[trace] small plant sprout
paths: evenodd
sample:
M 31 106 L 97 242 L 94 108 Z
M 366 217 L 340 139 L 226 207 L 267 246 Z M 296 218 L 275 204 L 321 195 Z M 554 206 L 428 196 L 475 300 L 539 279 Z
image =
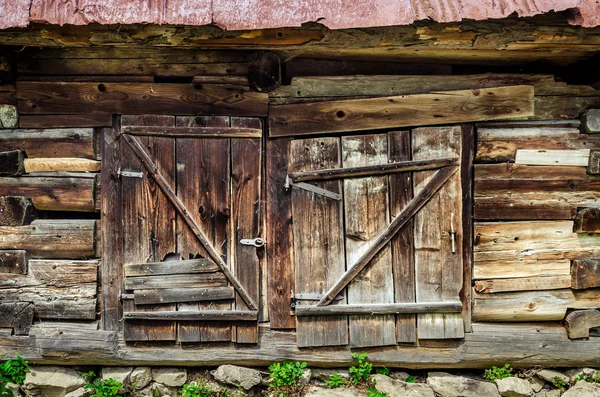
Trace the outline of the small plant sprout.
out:
M 490 369 L 486 369 L 483 375 L 483 378 L 493 383 L 495 380 L 499 380 L 507 378 L 511 376 L 513 370 L 509 364 L 504 364 L 503 368 L 494 366 Z
M 271 383 L 270 382 L 269 387 L 275 390 L 279 390 L 285 387 L 292 387 L 297 386 L 299 380 L 302 376 L 307 365 L 307 362 L 284 362 L 282 363 L 275 363 L 269 366 Z
M 367 397 L 389 397 L 389 395 L 374 388 L 369 387 L 369 388 L 366 389 L 367 393 Z
M 563 390 L 568 386 L 568 383 L 562 378 L 558 376 L 555 376 L 552 380 L 552 384 L 557 388 Z
M 364 353 L 353 353 L 352 358 L 356 360 L 358 365 L 349 368 L 349 372 L 352 380 L 355 385 L 358 385 L 362 383 L 367 383 L 372 372 L 373 367 L 371 363 L 367 361 L 368 357 L 368 354 L 363 352 Z
M 334 374 L 329 377 L 329 380 L 325 382 L 325 385 L 330 389 L 342 387 L 346 385 L 346 380 L 343 378 L 338 374 Z
M 385 367 L 377 368 L 376 370 L 376 374 L 384 375 L 388 376 L 390 373 L 390 369 L 384 366 Z
M 4 362 L 0 367 L 0 397 L 13 397 L 13 392 L 7 386 L 8 383 L 12 383 L 21 386 L 25 381 L 26 375 L 29 371 L 28 362 L 24 361 L 22 357 L 18 356 L 14 359 L 10 359 Z
M 409 375 L 405 380 L 406 383 L 416 383 L 416 378 L 411 375 Z
M 121 391 L 123 387 L 123 383 L 117 381 L 111 378 L 104 380 L 96 376 L 96 374 L 92 371 L 83 374 L 82 376 L 87 383 L 84 387 L 85 389 L 90 391 L 90 397 L 112 397 L 123 396 L 123 393 Z
M 210 397 L 214 395 L 213 391 L 211 386 L 207 386 L 202 382 L 198 383 L 198 382 L 193 381 L 187 383 L 183 385 L 179 391 L 179 395 L 182 397 Z

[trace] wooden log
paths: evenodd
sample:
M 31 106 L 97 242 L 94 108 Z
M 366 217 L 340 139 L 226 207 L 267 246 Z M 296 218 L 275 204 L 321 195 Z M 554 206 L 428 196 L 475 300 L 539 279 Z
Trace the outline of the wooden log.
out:
M 196 288 L 223 287 L 227 285 L 227 281 L 223 273 L 213 273 L 181 274 L 168 275 L 150 276 L 125 277 L 125 289 L 130 290 L 161 289 L 188 288 Z
M 574 221 L 574 227 L 573 231 L 577 233 L 600 233 L 600 208 L 583 208 L 578 211 Z
M 173 275 L 182 274 L 213 273 L 219 270 L 218 266 L 213 261 L 202 258 L 178 261 L 171 261 L 136 264 L 126 264 L 124 267 L 124 273 L 126 277 L 145 276 Z
M 262 129 L 258 128 L 230 127 L 159 127 L 125 126 L 121 130 L 121 134 L 127 134 L 141 136 L 154 136 L 188 138 L 262 138 Z
M 248 87 L 249 85 L 248 76 L 220 76 L 202 75 L 200 76 L 194 76 L 191 83 L 198 84 L 212 84 L 233 85 L 241 87 Z
M 600 287 L 600 259 L 579 259 L 573 261 L 571 267 L 571 288 L 578 290 L 591 288 Z
M 591 151 L 590 153 L 589 162 L 587 166 L 587 170 L 588 174 L 592 175 L 596 175 L 600 174 L 600 151 Z
M 529 180 L 572 180 L 577 181 L 596 180 L 596 177 L 590 177 L 583 168 L 579 167 L 561 166 L 536 166 L 522 165 L 511 163 L 504 163 L 500 164 L 475 164 L 475 180 L 504 180 L 508 179 Z
M 258 318 L 258 312 L 250 310 L 243 311 L 239 310 L 199 310 L 197 311 L 168 311 L 146 312 L 124 312 L 122 317 L 126 320 L 140 320 L 163 321 L 171 321 L 175 320 L 180 321 L 256 321 Z
M 586 133 L 591 134 L 595 134 L 600 133 L 600 109 L 589 109 L 583 113 L 582 118 L 582 130 Z
M 95 198 L 94 194 L 95 184 L 94 174 L 73 177 L 73 173 L 63 177 L 45 176 L 41 177 L 28 175 L 17 178 L 13 177 L 6 177 L 0 178 L 0 195 L 11 195 L 22 196 L 30 198 L 34 206 L 38 210 L 69 211 L 91 212 L 95 211 Z
M 67 326 L 63 323 L 45 323 L 35 324 L 31 329 L 30 334 L 32 338 L 36 340 L 36 345 L 42 356 L 49 360 L 67 356 L 73 358 L 79 357 L 79 359 L 95 356 L 100 357 L 113 355 L 116 350 L 119 340 L 116 332 L 104 330 L 91 329 L 82 323 L 78 323 L 77 326 Z
M 34 311 L 34 305 L 30 302 L 12 302 L 8 303 L 0 303 L 0 328 L 12 328 L 15 335 L 26 335 L 28 334 L 33 321 Z
M 567 315 L 565 319 L 565 327 L 570 339 L 586 338 L 590 336 L 590 328 L 600 327 L 600 312 L 597 310 L 577 310 Z
M 201 113 L 219 115 L 233 115 L 267 117 L 268 94 L 246 91 L 241 93 L 239 89 L 227 86 L 207 85 L 203 87 L 185 84 L 108 83 L 57 83 L 35 82 L 17 82 L 17 90 L 19 97 L 19 112 L 23 114 L 81 114 L 99 112 L 108 112 L 122 114 L 186 114 L 195 115 Z
M 473 321 L 499 322 L 508 322 L 547 321 L 559 321 L 563 319 L 569 306 L 575 301 L 573 294 L 570 290 L 556 290 L 552 291 L 513 292 L 494 294 L 475 294 L 473 304 Z
M 532 150 L 518 149 L 516 153 L 515 160 L 515 164 L 536 165 L 546 165 L 569 166 L 580 166 L 587 167 L 589 162 L 590 153 L 590 149 L 572 150 Z
M 0 152 L 0 175 L 9 176 L 17 176 L 22 174 L 25 172 L 24 165 L 24 152 L 20 150 L 12 150 L 10 151 L 6 151 Z
M 384 228 L 374 239 L 372 244 L 369 249 L 362 254 L 348 269 L 342 278 L 335 283 L 320 300 L 317 305 L 321 306 L 329 304 L 341 291 L 368 263 L 379 251 L 412 216 L 422 208 L 428 201 L 456 171 L 457 167 L 446 167 L 438 172 L 429 182 L 427 186 L 420 191 L 398 215 L 391 223 L 388 227 Z
M 295 312 L 296 316 L 329 316 L 352 315 L 375 315 L 398 314 L 438 313 L 454 313 L 462 311 L 462 303 L 459 301 L 455 302 L 430 302 L 383 304 L 356 304 L 321 306 L 297 306 Z
M 183 288 L 161 289 L 156 289 L 138 290 L 134 291 L 134 299 L 136 305 L 189 302 L 226 300 L 235 298 L 235 294 L 233 288 L 229 287 L 217 287 L 213 288 Z
M 479 280 L 518 278 L 545 277 L 556 277 L 567 276 L 571 274 L 571 261 L 567 259 L 561 260 L 535 260 L 486 262 L 476 262 L 473 269 L 473 280 Z
M 520 291 L 551 290 L 569 288 L 571 287 L 571 275 L 563 275 L 561 276 L 539 276 L 519 278 L 500 278 L 488 280 L 479 280 L 475 282 L 474 290 L 479 293 L 494 293 Z
M 27 274 L 28 264 L 28 260 L 26 251 L 22 250 L 0 250 L 0 273 L 17 274 Z
M 0 249 L 24 249 L 34 258 L 90 258 L 95 256 L 94 239 L 95 220 L 37 220 L 26 226 L 0 226 Z
M 20 226 L 30 224 L 33 219 L 35 214 L 35 210 L 30 199 L 20 196 L 0 196 L 0 226 Z
M 571 220 L 575 219 L 577 210 L 577 203 L 551 202 L 547 200 L 541 200 L 523 199 L 498 196 L 491 197 L 476 197 L 474 200 L 474 219 L 483 221 L 504 220 L 510 221 L 525 220 Z
M 73 115 L 21 115 L 19 118 L 19 128 L 35 129 L 56 128 L 72 128 L 95 127 L 111 127 L 113 117 L 111 113 L 89 113 L 91 114 Z
M 392 163 L 377 165 L 357 167 L 348 167 L 333 169 L 325 169 L 312 171 L 294 172 L 289 173 L 289 178 L 294 182 L 340 179 L 391 174 L 404 172 L 429 170 L 438 169 L 456 163 L 457 158 L 448 158 L 446 159 L 421 160 L 396 162 Z
M 430 125 L 469 122 L 502 118 L 526 117 L 533 115 L 533 86 L 515 86 L 469 91 L 449 91 L 436 94 L 427 94 L 393 97 L 310 103 L 291 105 L 272 106 L 270 110 L 270 136 L 300 135 L 373 129 L 373 125 L 379 128 L 394 128 L 418 125 Z M 472 106 L 478 108 L 477 112 L 465 111 Z M 416 120 L 415 114 L 420 115 Z
M 96 160 L 76 158 L 34 158 L 30 159 L 24 159 L 24 168 L 26 173 L 51 172 L 98 172 L 101 168 L 101 162 Z
M 578 128 L 581 126 L 581 121 L 577 119 L 571 120 L 537 120 L 515 121 L 495 121 L 475 123 L 475 126 L 479 132 L 483 129 L 487 128 L 491 129 L 522 128 L 554 128 L 563 129 L 571 127 Z M 554 76 L 543 76 L 546 77 L 545 81 L 554 84 Z M 537 89 L 535 94 L 541 94 Z
M 4 131 L 0 136 L 0 144 L 4 150 L 21 150 L 25 152 L 28 158 L 46 158 L 50 157 L 55 158 L 81 158 L 96 159 L 96 154 L 94 147 L 94 141 L 95 137 L 94 130 L 90 128 L 74 128 L 70 129 L 20 129 Z

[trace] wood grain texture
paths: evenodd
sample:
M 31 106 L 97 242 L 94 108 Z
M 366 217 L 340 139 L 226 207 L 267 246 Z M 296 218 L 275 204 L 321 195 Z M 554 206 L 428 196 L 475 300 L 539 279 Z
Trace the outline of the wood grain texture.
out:
M 108 112 L 122 114 L 203 114 L 252 116 L 267 117 L 268 94 L 245 91 L 225 86 L 207 85 L 202 87 L 189 84 L 108 83 L 85 83 L 27 82 L 17 82 L 19 97 L 19 114 L 76 114 L 100 112 Z
M 231 206 L 229 190 L 230 160 L 230 144 L 228 139 L 206 139 L 176 138 L 177 160 L 177 194 L 218 254 L 226 258 L 227 265 L 231 267 L 231 253 L 229 247 L 231 232 L 229 225 Z M 230 323 L 217 323 L 205 325 L 197 321 L 179 323 L 178 338 L 181 342 L 231 341 L 232 332 Z M 186 259 L 199 256 L 207 258 L 211 257 L 192 232 L 180 215 L 177 219 L 178 238 L 177 243 L 178 252 Z M 176 127 L 218 127 L 225 128 L 230 126 L 230 117 L 218 117 L 177 117 Z M 178 304 L 178 311 L 191 311 L 209 309 L 230 309 L 232 304 L 219 302 Z
M 30 224 L 35 216 L 35 210 L 30 199 L 20 196 L 0 196 L 0 226 L 20 226 Z
M 124 273 L 126 277 L 147 276 L 173 275 L 182 274 L 214 273 L 218 271 L 219 269 L 217 265 L 209 259 L 201 258 L 196 259 L 182 260 L 171 260 L 164 262 L 157 262 L 137 264 L 124 264 Z
M 392 254 L 392 265 L 394 284 L 395 303 L 415 302 L 415 278 L 413 232 L 413 221 L 411 218 L 390 242 Z M 395 217 L 410 201 L 413 197 L 412 184 L 412 176 L 410 172 L 389 175 L 390 203 L 390 217 Z M 411 142 L 410 131 L 393 131 L 387 134 L 388 142 L 388 160 L 393 162 L 402 161 L 407 161 L 411 159 Z M 397 343 L 416 343 L 416 316 L 412 314 L 398 314 L 396 318 Z
M 476 134 L 475 129 L 472 124 L 461 126 L 462 138 L 461 168 L 462 206 L 462 240 L 463 244 L 462 251 L 463 279 L 461 288 L 459 295 L 463 304 L 462 314 L 465 330 L 465 332 L 471 332 L 472 295 L 473 259 L 473 237 L 474 209 L 474 165 Z
M 600 233 L 600 208 L 583 208 L 578 211 L 574 221 L 574 227 L 573 231 L 579 233 Z
M 380 231 L 389 225 L 390 219 L 388 194 L 389 190 L 388 178 L 382 176 L 343 180 L 344 193 L 345 238 L 346 256 L 348 264 L 354 264 L 370 247 Z M 347 286 L 348 304 L 394 303 L 394 281 L 392 273 L 392 250 L 387 245 L 380 250 Z M 342 137 L 342 167 L 353 167 L 388 163 L 388 149 L 387 136 L 383 134 Z M 381 317 L 359 316 L 349 316 L 350 345 L 354 347 L 383 346 L 396 344 L 395 325 L 395 316 L 386 315 Z
M 28 268 L 28 261 L 27 254 L 25 250 L 0 250 L 0 273 L 11 274 L 27 274 Z
M 95 254 L 95 243 L 94 238 L 95 220 L 35 220 L 30 225 L 22 226 L 0 226 L 0 249 L 25 249 L 32 258 L 93 258 Z
M 296 271 L 294 293 L 313 293 L 321 296 L 343 273 L 345 268 L 342 203 L 294 187 L 291 192 L 292 198 L 293 236 L 295 267 Z M 308 171 L 326 168 L 341 167 L 340 148 L 340 140 L 336 138 L 293 140 L 290 145 L 288 170 L 292 172 Z M 348 345 L 348 317 L 342 316 L 328 317 L 296 318 L 296 325 L 299 347 Z M 340 181 L 322 181 L 314 185 L 341 194 L 342 187 Z M 309 302 L 299 301 L 298 306 Z
M 513 86 L 467 91 L 450 91 L 437 93 L 392 97 L 309 103 L 301 104 L 272 106 L 270 110 L 270 130 L 271 136 L 299 135 L 364 130 L 379 128 L 397 128 L 418 125 L 434 125 L 531 116 L 533 115 L 533 86 Z
M 423 302 L 458 300 L 463 283 L 462 230 L 462 196 L 461 173 L 455 173 L 429 202 L 415 215 L 414 222 L 415 265 L 416 279 L 416 302 Z M 422 159 L 462 155 L 462 127 L 433 127 L 412 130 L 412 159 Z M 462 338 L 464 334 L 463 316 L 455 314 L 419 314 L 417 318 L 417 327 L 419 331 L 419 339 L 433 339 Z M 414 173 L 413 191 L 418 194 L 432 177 L 432 171 Z M 452 231 L 456 232 L 454 248 L 452 252 Z
M 519 291 L 553 290 L 560 289 L 571 288 L 571 275 L 562 275 L 560 276 L 538 276 L 519 278 L 500 278 L 488 280 L 479 280 L 475 282 L 474 290 L 479 293 L 493 293 Z
M 140 160 L 129 146 L 122 144 L 120 161 L 122 169 L 143 173 L 143 178 L 122 177 L 123 259 L 123 263 L 139 263 L 164 261 L 168 254 L 176 251 L 175 220 L 175 211 L 155 181 L 143 167 Z M 175 183 L 175 145 L 172 139 L 164 138 L 144 137 L 139 139 L 147 153 L 155 163 L 159 171 L 174 189 Z M 126 341 L 172 341 L 176 339 L 176 322 L 170 322 L 155 324 L 148 321 L 124 321 L 124 336 Z M 121 116 L 122 125 L 128 125 L 132 123 L 151 125 L 174 126 L 176 119 L 172 116 L 163 116 L 146 115 L 142 116 Z M 140 311 L 147 312 L 176 310 L 175 304 L 153 305 L 135 307 L 132 301 L 124 300 L 123 311 Z M 125 289 L 137 287 L 128 285 L 125 277 Z
M 296 327 L 295 318 L 289 314 L 290 297 L 294 288 L 295 261 L 293 247 L 291 194 L 285 191 L 284 187 L 288 170 L 288 152 L 291 138 L 276 139 L 266 141 L 266 229 L 267 265 L 269 313 L 270 324 L 273 329 L 291 329 Z
M 517 149 L 515 157 L 515 164 L 536 165 L 546 165 L 569 166 L 578 166 L 587 167 L 589 161 L 590 149 L 570 150 L 535 150 Z
M 34 315 L 34 305 L 30 302 L 11 302 L 9 303 L 0 303 L 0 328 L 7 328 L 11 329 L 15 335 L 27 335 L 32 324 Z
M 574 299 L 573 293 L 569 290 L 563 289 L 564 290 L 544 291 L 518 292 L 495 294 L 475 294 L 473 304 L 473 321 L 496 322 L 508 322 L 515 321 L 519 322 L 544 321 L 559 321 L 563 319 L 566 313 L 568 306 L 573 303 Z
M 539 260 L 535 259 L 529 260 L 525 259 L 518 261 L 486 261 L 476 262 L 473 268 L 473 280 L 499 279 L 518 278 L 543 277 L 553 277 L 570 275 L 571 261 L 568 259 L 546 260 Z
M 567 315 L 565 319 L 565 327 L 570 339 L 585 338 L 590 337 L 590 328 L 600 327 L 600 312 L 596 310 L 577 310 Z
M 49 172 L 97 172 L 101 170 L 101 162 L 99 161 L 89 159 L 69 158 L 34 158 L 30 159 L 28 158 L 24 160 L 24 168 L 26 173 Z
M 219 272 L 212 273 L 182 274 L 149 276 L 125 277 L 125 290 L 162 289 L 185 288 L 196 288 L 223 287 L 227 285 L 227 281 L 224 275 Z
M 573 261 L 571 267 L 571 288 L 578 290 L 591 288 L 600 287 L 600 259 L 579 259 Z
M 19 120 L 19 127 L 29 129 L 57 128 L 94 127 L 111 127 L 113 118 L 112 113 L 90 113 L 92 114 L 72 115 L 20 115 Z
M 4 150 L 21 150 L 26 152 L 28 158 L 69 157 L 96 159 L 96 154 L 94 148 L 94 130 L 90 128 L 79 128 L 67 129 L 57 128 L 55 129 L 26 129 L 4 130 L 0 137 L 0 144 Z
M 158 289 L 136 290 L 134 292 L 135 305 L 189 302 L 235 299 L 234 289 L 230 287 L 191 288 L 177 288 L 167 289 Z
M 459 312 L 462 310 L 462 304 L 459 300 L 454 302 L 408 303 L 367 304 L 351 304 L 339 305 L 317 306 L 296 306 L 296 316 L 300 317 L 313 316 L 328 316 L 351 315 L 366 315 L 373 316 L 378 315 L 414 313 L 436 313 Z
M 260 138 L 262 135 L 262 128 L 236 127 L 202 127 L 194 126 L 184 127 L 180 126 L 174 127 L 154 127 L 132 126 L 123 127 L 122 133 L 141 136 L 157 136 L 187 138 Z
M 231 140 L 231 241 L 231 251 L 234 273 L 255 302 L 260 302 L 262 269 L 264 262 L 264 248 L 242 245 L 239 240 L 262 237 L 262 211 L 261 198 L 262 176 L 262 143 L 261 139 L 236 138 Z M 234 328 L 236 333 L 234 340 L 238 343 L 258 343 L 258 321 L 254 324 L 239 324 Z M 258 119 L 231 117 L 231 129 L 253 129 L 259 132 L 262 138 L 262 122 Z M 247 306 L 239 296 L 235 303 L 235 310 L 248 310 Z

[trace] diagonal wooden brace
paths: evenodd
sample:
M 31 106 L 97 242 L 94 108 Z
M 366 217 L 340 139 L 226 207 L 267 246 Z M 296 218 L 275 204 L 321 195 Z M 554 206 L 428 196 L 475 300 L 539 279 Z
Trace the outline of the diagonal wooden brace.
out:
M 198 225 L 191 216 L 185 206 L 177 196 L 164 178 L 159 172 L 157 167 L 136 138 L 127 134 L 123 134 L 122 136 L 152 177 L 179 214 L 184 220 L 190 228 L 192 232 L 208 253 L 211 258 L 217 265 L 222 272 L 238 293 L 250 310 L 257 310 L 256 305 L 250 296 L 233 274 L 229 269 L 226 264 Z
M 422 190 L 412 199 L 393 221 L 374 238 L 371 246 L 344 274 L 326 293 L 319 301 L 316 306 L 324 306 L 329 304 L 360 272 L 369 262 L 396 234 L 433 196 L 459 168 L 458 166 L 448 166 L 441 169 L 436 173 Z

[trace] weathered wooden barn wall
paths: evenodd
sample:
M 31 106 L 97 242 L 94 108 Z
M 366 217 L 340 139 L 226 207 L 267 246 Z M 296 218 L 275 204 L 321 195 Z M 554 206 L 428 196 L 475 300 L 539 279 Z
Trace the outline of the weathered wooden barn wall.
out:
M 285 358 L 329 366 L 351 363 L 350 349 L 385 345 L 370 352 L 372 361 L 390 366 L 431 367 L 479 367 L 502 362 L 549 365 L 560 359 L 564 365 L 597 365 L 598 337 L 582 340 L 594 323 L 600 303 L 597 274 L 600 240 L 598 233 L 598 159 L 600 136 L 593 133 L 594 114 L 581 118 L 588 109 L 600 108 L 600 96 L 593 75 L 573 77 L 581 59 L 593 57 L 594 29 L 583 41 L 577 28 L 563 28 L 559 48 L 534 41 L 517 43 L 524 33 L 510 35 L 514 57 L 499 62 L 517 64 L 545 53 L 554 63 L 546 74 L 489 66 L 501 59 L 494 45 L 451 52 L 450 46 L 463 46 L 466 32 L 444 31 L 434 26 L 426 28 L 442 45 L 439 55 L 422 42 L 426 55 L 399 62 L 381 52 L 373 55 L 379 62 L 366 61 L 372 55 L 368 46 L 347 48 L 344 56 L 359 60 L 316 59 L 309 56 L 335 58 L 319 45 L 322 31 L 289 31 L 293 45 L 316 40 L 302 57 L 285 58 L 296 51 L 212 50 L 164 48 L 26 48 L 3 56 L 13 70 L 1 76 L 0 105 L 15 106 L 18 122 L 0 131 L 0 251 L 0 328 L 0 351 L 44 362 L 137 364 L 157 362 L 172 365 L 233 363 L 264 364 Z M 201 207 L 213 209 L 221 184 L 231 197 L 249 197 L 253 206 L 244 207 L 244 198 L 231 208 L 214 208 L 217 217 L 242 211 L 263 211 L 259 221 L 220 229 L 203 216 L 185 222 L 200 224 L 219 253 L 228 252 L 233 230 L 246 229 L 266 239 L 266 247 L 238 254 L 258 267 L 258 275 L 239 275 L 252 283 L 256 314 L 224 284 L 219 286 L 219 310 L 242 310 L 254 322 L 189 323 L 191 316 L 213 305 L 200 302 L 189 305 L 141 284 L 143 267 L 122 271 L 123 256 L 130 255 L 131 263 L 161 261 L 169 249 L 148 247 L 157 255 L 147 258 L 131 250 L 137 237 L 117 226 L 125 219 L 153 218 L 151 207 L 131 213 L 119 194 L 127 189 L 161 199 L 160 186 L 144 185 L 151 170 L 135 160 L 135 152 L 111 152 L 128 134 L 141 142 L 165 177 L 179 178 L 192 166 L 183 155 L 191 135 L 212 133 L 210 146 L 223 166 Z M 287 175 L 294 184 L 315 177 L 320 169 L 359 167 L 370 176 L 369 166 L 398 161 L 437 161 L 440 156 L 457 158 L 432 168 L 461 163 L 460 172 L 447 176 L 454 186 L 441 188 L 447 200 L 437 218 L 431 205 L 407 224 L 376 257 L 367 255 L 352 236 L 366 240 L 391 223 L 416 194 L 425 180 L 418 173 L 422 164 L 369 177 L 317 182 L 319 186 L 344 195 L 344 202 L 318 201 L 300 190 L 285 191 Z M 302 294 L 330 292 L 334 303 L 338 292 L 333 284 L 352 263 L 338 260 L 346 255 L 374 268 L 372 275 L 385 279 L 394 294 L 377 294 L 366 278 L 345 281 L 355 288 L 347 293 L 348 304 L 398 304 L 395 308 L 376 307 L 382 313 L 365 319 L 361 311 L 301 319 L 303 307 Z M 422 295 L 428 248 L 415 225 L 432 223 L 436 219 L 458 237 L 443 240 L 460 256 L 457 266 L 440 266 L 447 288 Z M 4 44 L 67 44 L 64 31 L 0 32 Z M 397 310 L 438 298 L 458 307 L 445 314 L 407 313 Z M 328 246 L 329 275 L 311 269 L 323 258 L 308 246 L 316 243 Z M 171 299 L 162 307 L 138 311 L 133 303 L 141 299 Z M 205 288 L 204 270 L 185 274 L 187 288 Z M 162 166 L 161 147 L 177 148 L 171 171 Z M 243 139 L 261 141 L 260 159 L 244 150 Z M 433 150 L 427 138 L 437 135 L 444 143 L 437 157 L 422 157 Z M 172 238 L 173 247 L 188 245 L 189 254 L 203 250 L 190 244 L 193 238 Z M 131 344 L 129 340 L 177 339 L 178 344 Z M 248 173 L 235 165 L 257 159 L 259 172 Z M 355 216 L 351 209 L 370 207 L 382 217 Z M 322 341 L 314 335 L 335 326 L 341 332 Z M 326 225 L 302 216 L 313 210 L 328 218 Z M 236 341 L 215 346 L 181 345 L 186 342 Z M 146 229 L 165 235 L 171 230 L 156 223 Z M 397 44 L 389 51 L 405 55 L 414 50 Z M 209 264 L 212 283 L 226 278 Z M 214 177 L 217 171 L 200 165 L 196 173 Z M 122 235 L 130 236 L 121 253 L 115 244 Z M 72 37 L 78 45 L 87 43 L 76 28 Z M 386 278 L 386 265 L 404 277 Z M 321 291 L 296 290 L 298 281 Z M 268 34 L 251 45 L 269 46 Z M 291 311 L 290 297 L 298 297 L 296 315 Z M 365 321 L 381 333 L 365 334 Z M 320 237 L 303 240 L 307 228 Z M 122 310 L 130 316 L 123 334 Z M 162 137 L 148 136 L 160 124 Z M 436 334 L 435 324 L 452 324 Z M 260 176 L 260 184 L 239 183 Z M 197 203 L 182 196 L 184 208 Z M 443 140 L 459 135 L 460 145 Z M 564 75 L 581 84 L 559 82 Z M 249 320 L 233 312 L 231 321 Z M 232 37 L 235 47 L 246 39 Z M 461 220 L 445 219 L 449 211 Z M 353 158 L 353 150 L 369 156 Z M 201 164 L 218 164 L 212 157 Z M 416 251 L 403 252 L 406 243 Z

